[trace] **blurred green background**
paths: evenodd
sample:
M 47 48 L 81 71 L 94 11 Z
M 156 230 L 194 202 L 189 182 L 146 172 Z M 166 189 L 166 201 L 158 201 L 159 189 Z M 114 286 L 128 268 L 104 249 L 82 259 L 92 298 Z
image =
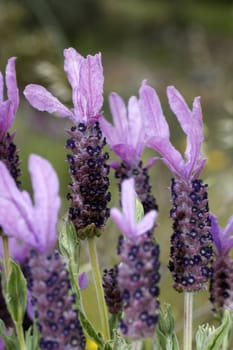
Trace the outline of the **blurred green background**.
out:
M 16 140 L 21 152 L 23 174 L 22 179 L 23 187 L 30 190 L 30 184 L 27 168 L 27 161 L 29 153 L 37 153 L 49 159 L 57 170 L 61 185 L 60 193 L 63 199 L 62 216 L 67 208 L 66 194 L 69 177 L 64 148 L 66 137 L 64 130 L 70 126 L 69 122 L 33 110 L 27 103 L 22 94 L 25 85 L 32 82 L 43 84 L 66 104 L 71 106 L 71 92 L 63 68 L 63 49 L 72 46 L 84 55 L 101 51 L 105 77 L 105 116 L 110 119 L 107 97 L 111 91 L 117 91 L 127 100 L 131 94 L 137 95 L 141 80 L 146 79 L 158 92 L 170 124 L 172 141 L 180 151 L 184 149 L 185 139 L 174 117 L 169 110 L 166 98 L 166 85 L 176 85 L 190 105 L 194 96 L 201 95 L 203 111 L 205 136 L 203 152 L 208 159 L 202 178 L 209 184 L 209 199 L 211 211 L 219 216 L 221 224 L 225 225 L 227 217 L 233 213 L 233 188 L 232 184 L 233 162 L 233 81 L 232 77 L 233 61 L 233 1 L 193 0 L 66 0 L 0 0 L 0 69 L 4 71 L 7 60 L 10 56 L 17 56 L 17 73 L 21 96 L 21 104 L 13 128 L 17 130 Z M 159 223 L 156 234 L 161 247 L 161 302 L 166 301 L 173 305 L 178 333 L 182 330 L 183 296 L 175 292 L 171 287 L 172 282 L 167 267 L 169 256 L 169 239 L 171 231 L 169 192 L 170 174 L 161 163 L 156 163 L 150 172 L 154 193 L 160 206 Z M 118 232 L 109 220 L 106 230 L 98 241 L 102 267 L 109 267 L 116 262 L 115 249 Z M 195 313 L 196 324 L 212 319 L 207 291 L 196 294 Z M 118 205 L 118 196 L 114 176 L 111 172 L 111 187 L 113 194 L 111 205 Z M 90 293 L 87 293 L 90 315 L 96 321 L 95 304 L 90 303 Z M 147 149 L 144 156 L 145 160 L 155 153 Z M 84 245 L 83 250 L 83 263 L 88 261 Z

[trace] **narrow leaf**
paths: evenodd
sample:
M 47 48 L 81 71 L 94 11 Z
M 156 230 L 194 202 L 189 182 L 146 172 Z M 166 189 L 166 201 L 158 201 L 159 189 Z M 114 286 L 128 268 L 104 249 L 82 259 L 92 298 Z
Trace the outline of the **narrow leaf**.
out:
M 8 281 L 6 288 L 5 296 L 7 308 L 11 316 L 12 320 L 16 323 L 22 323 L 23 321 L 27 303 L 27 293 L 26 280 L 24 277 L 19 265 L 12 260 L 10 260 L 10 273 Z

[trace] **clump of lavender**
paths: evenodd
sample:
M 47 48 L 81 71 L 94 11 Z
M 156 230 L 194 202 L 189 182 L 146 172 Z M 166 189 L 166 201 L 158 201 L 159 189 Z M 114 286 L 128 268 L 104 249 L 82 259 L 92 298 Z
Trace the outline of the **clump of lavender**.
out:
M 150 139 L 147 144 L 163 156 L 162 160 L 174 174 L 171 185 L 171 195 L 173 204 L 170 215 L 173 220 L 173 233 L 171 239 L 171 246 L 169 268 L 173 276 L 174 282 L 174 288 L 178 291 L 186 291 L 188 292 L 197 291 L 205 288 L 205 283 L 212 277 L 212 237 L 210 227 L 207 187 L 199 177 L 206 160 L 202 158 L 200 148 L 203 140 L 202 125 L 202 115 L 199 97 L 195 98 L 192 111 L 191 111 L 178 91 L 172 86 L 168 87 L 167 91 L 169 103 L 187 137 L 187 146 L 184 160 L 181 155 L 171 144 L 169 138 L 169 128 L 165 118 L 158 98 L 155 91 L 149 86 L 145 85 L 141 97 L 145 115 L 147 122 L 147 134 Z
M 122 311 L 122 294 L 119 288 L 117 279 L 118 275 L 118 266 L 113 266 L 115 267 L 108 270 L 106 269 L 104 270 L 103 281 L 103 286 L 105 295 L 105 299 L 108 309 L 108 311 L 112 314 L 117 314 Z
M 49 255 L 41 254 L 40 256 L 37 252 L 32 251 L 28 264 L 28 271 L 29 289 L 31 292 L 31 298 L 40 332 L 40 339 L 39 343 L 41 349 L 55 349 L 60 350 L 69 349 L 82 350 L 85 348 L 86 340 L 79 320 L 77 311 L 75 308 L 75 300 L 71 292 L 68 270 L 67 270 L 61 255 L 56 251 Z
M 94 229 L 87 230 L 86 228 L 92 225 L 97 228 L 101 229 L 109 215 L 109 209 L 106 207 L 110 199 L 110 194 L 108 191 L 109 181 L 107 176 L 109 171 L 109 166 L 105 163 L 109 155 L 102 150 L 105 144 L 105 140 L 100 129 L 98 120 L 101 115 L 100 109 L 102 108 L 103 100 L 103 70 L 101 60 L 101 55 L 97 54 L 93 56 L 89 55 L 85 58 L 72 48 L 64 49 L 64 69 L 72 88 L 72 96 L 74 108 L 69 109 L 61 103 L 44 88 L 42 86 L 31 84 L 27 86 L 24 92 L 26 97 L 32 106 L 42 111 L 46 111 L 50 113 L 56 113 L 62 117 L 68 117 L 74 124 L 68 132 L 69 136 L 65 147 L 73 153 L 66 156 L 69 163 L 71 178 L 72 181 L 69 186 L 70 192 L 67 197 L 70 201 L 69 218 L 74 224 L 77 229 L 78 236 L 82 239 L 88 236 L 99 234 L 99 231 Z
M 233 246 L 233 215 L 229 218 L 226 226 L 224 229 L 219 226 L 217 219 L 214 215 L 211 215 L 211 232 L 213 237 L 214 245 L 214 251 L 213 274 L 211 279 L 210 288 L 210 300 L 213 304 L 215 311 L 222 313 L 224 307 L 232 307 L 233 303 L 233 261 L 230 254 L 231 250 Z
M 4 102 L 4 82 L 2 73 L 0 71 L 0 160 L 4 162 L 9 170 L 12 176 L 15 180 L 18 186 L 21 184 L 18 178 L 20 174 L 19 165 L 19 160 L 18 151 L 14 141 L 15 132 L 10 135 L 9 130 L 15 118 L 16 112 L 18 108 L 19 102 L 19 96 L 16 77 L 15 64 L 16 58 L 12 56 L 8 61 L 6 68 L 5 81 L 6 82 L 7 94 L 8 99 Z
M 122 182 L 122 193 L 121 198 L 122 208 L 122 212 L 115 208 L 111 209 L 111 216 L 122 232 L 125 236 L 123 243 L 120 247 L 120 254 L 121 262 L 118 268 L 118 286 L 122 293 L 123 311 L 123 316 L 120 321 L 120 330 L 126 336 L 132 339 L 138 339 L 153 336 L 158 319 L 158 299 L 159 289 L 157 285 L 160 277 L 158 272 L 159 266 L 159 250 L 157 245 L 152 243 L 150 237 L 150 233 L 157 215 L 156 211 L 152 210 L 136 223 L 136 195 L 133 178 Z M 148 234 L 148 241 L 145 241 L 145 234 Z

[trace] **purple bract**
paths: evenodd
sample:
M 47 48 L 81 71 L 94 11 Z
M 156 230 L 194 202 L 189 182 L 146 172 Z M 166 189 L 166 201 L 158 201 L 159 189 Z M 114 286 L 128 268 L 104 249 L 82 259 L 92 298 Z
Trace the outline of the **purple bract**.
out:
M 72 99 L 74 108 L 69 109 L 65 106 L 45 88 L 39 85 L 33 84 L 27 85 L 24 91 L 25 96 L 31 105 L 35 108 L 41 111 L 46 111 L 49 113 L 56 113 L 61 117 L 68 117 L 76 124 L 81 122 L 84 123 L 97 120 L 100 116 L 100 109 L 102 108 L 103 100 L 103 81 L 104 83 L 103 69 L 101 61 L 101 54 L 99 53 L 93 56 L 89 55 L 85 58 L 79 54 L 76 50 L 72 48 L 64 49 L 64 69 L 67 75 L 67 77 L 72 88 Z

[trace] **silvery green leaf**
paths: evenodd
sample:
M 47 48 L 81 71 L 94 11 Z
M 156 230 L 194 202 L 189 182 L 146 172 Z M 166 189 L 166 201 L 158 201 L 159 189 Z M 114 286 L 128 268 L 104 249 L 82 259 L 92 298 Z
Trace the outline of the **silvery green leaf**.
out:
M 114 335 L 112 342 L 111 340 L 112 350 L 132 350 L 132 348 L 131 344 L 128 344 L 124 338 L 120 336 L 117 332 L 117 330 L 115 330 L 113 331 Z
M 59 248 L 62 255 L 68 260 L 72 259 L 78 265 L 79 261 L 79 257 L 80 243 L 77 237 L 76 229 L 75 228 L 72 222 L 68 221 L 66 217 L 63 221 L 59 230 Z
M 10 272 L 5 292 L 5 299 L 7 307 L 12 319 L 16 323 L 22 323 L 23 321 L 27 303 L 27 291 L 26 280 L 21 270 L 19 265 L 12 260 L 10 260 Z
M 224 310 L 224 314 L 221 325 L 217 328 L 208 325 L 208 324 L 200 326 L 199 327 L 196 336 L 196 342 L 197 350 L 218 350 L 222 349 L 222 344 L 226 344 L 226 349 L 227 347 L 228 338 L 230 330 L 232 330 L 233 322 L 232 311 L 228 309 Z
M 161 306 L 160 312 L 159 325 L 158 323 L 157 334 L 159 343 L 162 350 L 179 350 L 179 346 L 177 338 L 174 329 L 174 319 L 172 313 L 171 306 L 168 304 L 164 304 L 162 308 Z

